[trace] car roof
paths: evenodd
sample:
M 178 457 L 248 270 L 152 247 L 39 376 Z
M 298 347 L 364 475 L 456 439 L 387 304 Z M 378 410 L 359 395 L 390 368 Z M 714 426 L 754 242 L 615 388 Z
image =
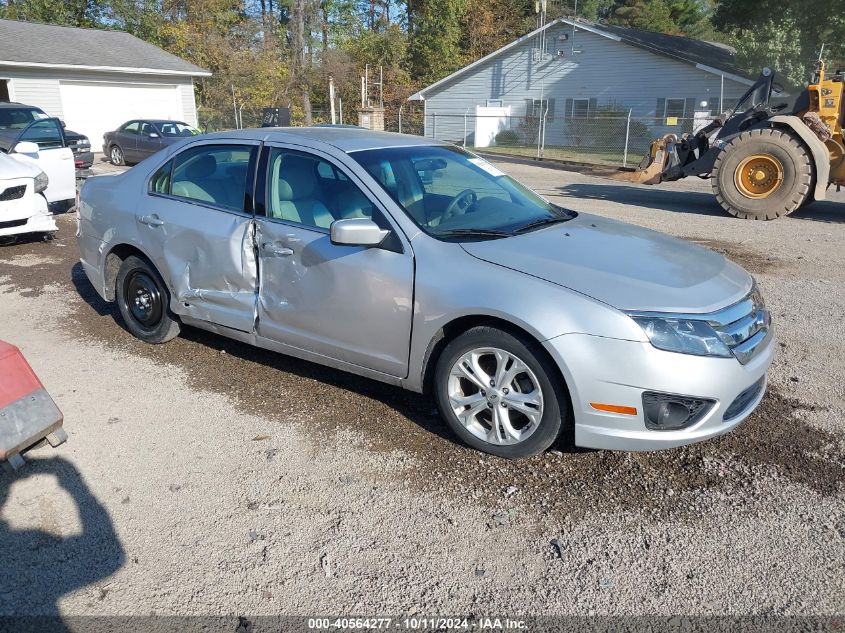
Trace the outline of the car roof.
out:
M 346 153 L 363 150 L 396 147 L 423 146 L 442 146 L 448 144 L 431 138 L 419 136 L 387 132 L 373 131 L 352 126 L 348 127 L 298 127 L 276 128 L 259 128 L 227 131 L 208 134 L 205 138 L 236 139 L 287 142 L 297 144 L 323 144 L 332 146 Z
M 42 109 L 36 106 L 29 105 L 17 102 L 0 102 L 0 109 L 17 108 L 28 108 L 43 111 Z

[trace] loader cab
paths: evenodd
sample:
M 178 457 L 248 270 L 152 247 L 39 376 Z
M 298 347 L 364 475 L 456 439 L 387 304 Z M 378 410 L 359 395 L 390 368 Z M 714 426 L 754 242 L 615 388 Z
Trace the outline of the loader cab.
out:
M 768 68 L 764 68 L 757 80 L 737 102 L 733 109 L 728 111 L 728 117 L 736 113 L 750 110 L 769 103 L 771 96 L 775 76 L 772 70 Z

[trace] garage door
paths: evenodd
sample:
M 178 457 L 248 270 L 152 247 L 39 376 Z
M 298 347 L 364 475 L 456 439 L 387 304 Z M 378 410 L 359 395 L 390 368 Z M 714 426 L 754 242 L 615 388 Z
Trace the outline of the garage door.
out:
M 184 116 L 180 92 L 176 85 L 156 85 L 146 84 L 62 81 L 60 85 L 60 89 L 64 119 L 68 128 L 88 136 L 95 151 L 101 151 L 102 141 L 104 133 L 115 129 L 127 120 L 139 118 L 152 119 L 171 119 L 182 120 Z

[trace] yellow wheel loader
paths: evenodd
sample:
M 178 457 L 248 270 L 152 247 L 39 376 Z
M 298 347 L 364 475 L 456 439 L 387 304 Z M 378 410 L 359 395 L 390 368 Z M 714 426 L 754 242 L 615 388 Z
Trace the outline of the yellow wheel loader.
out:
M 696 133 L 680 136 L 669 134 L 655 141 L 637 171 L 615 173 L 613 179 L 644 184 L 653 184 L 694 176 L 710 179 L 716 199 L 727 212 L 739 218 L 769 220 L 785 215 L 814 200 L 824 200 L 829 184 L 845 185 L 845 146 L 843 142 L 843 84 L 845 73 L 825 75 L 824 63 L 820 61 L 810 85 L 795 98 L 793 104 L 772 102 L 774 73 L 766 67 L 756 82 L 739 100 L 736 106 Z

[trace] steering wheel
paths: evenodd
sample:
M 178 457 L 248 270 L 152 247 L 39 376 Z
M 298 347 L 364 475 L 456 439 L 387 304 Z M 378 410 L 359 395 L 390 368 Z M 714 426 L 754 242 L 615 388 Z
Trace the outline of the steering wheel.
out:
M 474 205 L 477 201 L 477 194 L 471 189 L 465 189 L 454 197 L 449 203 L 443 214 L 441 222 L 452 218 L 459 215 L 464 215 L 470 207 Z

